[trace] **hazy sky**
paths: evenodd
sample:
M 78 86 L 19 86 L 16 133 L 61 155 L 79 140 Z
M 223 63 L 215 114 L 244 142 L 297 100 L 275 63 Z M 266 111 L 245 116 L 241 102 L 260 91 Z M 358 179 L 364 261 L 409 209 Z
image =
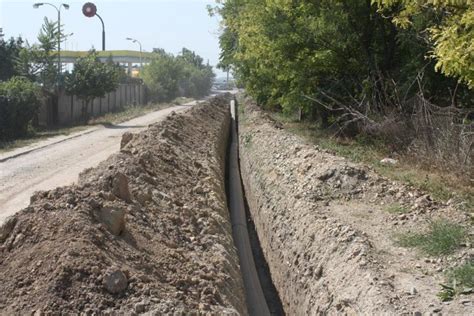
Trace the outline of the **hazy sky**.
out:
M 62 49 L 88 50 L 93 47 L 97 50 L 101 50 L 102 27 L 98 17 L 88 18 L 82 14 L 82 5 L 87 2 L 93 2 L 97 7 L 97 12 L 104 20 L 106 31 L 106 49 L 117 50 L 139 50 L 139 45 L 124 39 L 128 37 L 135 38 L 141 42 L 144 51 L 150 51 L 156 47 L 163 48 L 167 51 L 175 54 L 185 47 L 195 51 L 214 66 L 218 62 L 219 50 L 218 44 L 219 22 L 217 17 L 210 17 L 206 9 L 206 5 L 215 3 L 211 0 L 107 0 L 59 1 L 49 0 L 53 4 L 66 3 L 70 5 L 70 10 L 61 9 L 61 24 L 65 26 L 63 30 L 64 34 L 75 33 L 62 45 Z M 33 9 L 33 3 L 42 1 L 12 0 L 0 0 L 0 26 L 7 38 L 21 36 L 31 43 L 36 42 L 36 38 L 45 16 L 56 21 L 58 12 L 53 8 L 45 5 L 37 9 Z

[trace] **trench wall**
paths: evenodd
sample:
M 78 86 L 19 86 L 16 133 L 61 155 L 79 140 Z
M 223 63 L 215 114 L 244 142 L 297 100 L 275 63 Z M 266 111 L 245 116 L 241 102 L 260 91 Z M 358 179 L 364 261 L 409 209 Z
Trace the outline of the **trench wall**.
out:
M 365 173 L 341 159 L 319 151 L 313 146 L 306 145 L 297 137 L 281 129 L 268 115 L 263 112 L 249 99 L 239 105 L 239 132 L 241 168 L 243 183 L 252 218 L 255 224 L 264 255 L 268 263 L 272 278 L 287 315 L 352 314 L 366 313 L 371 314 L 389 313 L 394 312 L 389 297 L 382 295 L 374 283 L 367 281 L 371 273 L 364 265 L 363 261 L 371 246 L 366 237 L 332 216 L 327 211 L 331 194 L 339 193 L 356 188 Z M 342 185 L 328 186 L 335 182 L 345 183 L 352 188 L 346 188 Z
M 78 185 L 59 188 L 46 192 L 38 192 L 32 197 L 30 206 L 9 219 L 0 231 L 0 314 L 49 313 L 75 313 L 111 315 L 148 313 L 152 315 L 175 314 L 210 314 L 246 315 L 246 303 L 225 195 L 225 162 L 230 120 L 228 97 L 218 97 L 178 114 L 172 114 L 165 120 L 138 134 L 125 134 L 122 139 L 120 153 L 113 155 L 96 168 L 86 170 L 80 175 Z

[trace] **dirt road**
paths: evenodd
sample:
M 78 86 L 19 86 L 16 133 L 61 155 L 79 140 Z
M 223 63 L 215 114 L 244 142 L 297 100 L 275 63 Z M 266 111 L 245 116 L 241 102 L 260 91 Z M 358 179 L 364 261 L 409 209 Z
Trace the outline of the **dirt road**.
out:
M 0 155 L 0 225 L 9 216 L 29 205 L 29 199 L 32 193 L 39 190 L 47 190 L 74 183 L 77 179 L 79 173 L 86 168 L 94 167 L 113 153 L 119 150 L 121 137 L 124 132 L 138 132 L 149 125 L 164 118 L 173 111 L 182 111 L 192 105 L 192 103 L 182 106 L 177 106 L 158 111 L 115 125 L 98 128 L 97 127 L 54 141 L 49 140 L 39 145 L 35 145 L 35 150 L 11 159 L 7 157 L 15 156 L 16 152 Z

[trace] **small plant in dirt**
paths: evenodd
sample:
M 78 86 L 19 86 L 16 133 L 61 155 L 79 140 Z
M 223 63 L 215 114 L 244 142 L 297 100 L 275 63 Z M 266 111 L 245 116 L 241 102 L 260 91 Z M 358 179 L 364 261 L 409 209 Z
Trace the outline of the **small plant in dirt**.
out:
M 249 147 L 251 146 L 252 142 L 252 135 L 250 134 L 248 134 L 244 136 L 243 139 L 244 146 L 248 148 Z
M 438 297 L 443 301 L 448 301 L 453 299 L 455 295 L 462 294 L 469 294 L 474 292 L 474 261 L 472 261 L 448 271 L 447 276 L 447 284 L 441 284 L 442 290 L 438 293 Z
M 465 238 L 465 231 L 463 227 L 457 224 L 444 220 L 438 220 L 430 223 L 427 231 L 422 233 L 407 232 L 398 236 L 398 243 L 403 247 L 410 247 L 417 248 L 429 255 L 435 256 L 451 254 L 458 248 L 460 247 Z
M 405 214 L 409 212 L 409 209 L 406 207 L 398 203 L 394 203 L 387 206 L 385 210 L 389 213 L 392 214 Z

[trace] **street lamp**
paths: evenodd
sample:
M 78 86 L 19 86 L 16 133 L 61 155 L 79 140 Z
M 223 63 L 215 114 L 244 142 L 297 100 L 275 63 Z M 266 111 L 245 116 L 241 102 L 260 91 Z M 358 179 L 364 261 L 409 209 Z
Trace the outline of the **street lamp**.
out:
M 60 54 L 61 50 L 60 46 L 61 38 L 61 8 L 63 7 L 67 10 L 68 10 L 70 6 L 68 4 L 62 3 L 58 7 L 50 3 L 35 3 L 32 7 L 36 9 L 43 5 L 47 5 L 51 6 L 56 9 L 56 10 L 58 14 L 58 21 L 57 19 L 58 27 L 58 33 L 57 37 L 58 45 L 58 79 L 57 83 L 58 87 L 58 94 L 59 92 L 59 86 L 61 70 L 61 58 Z
M 138 43 L 140 48 L 140 72 L 142 69 L 142 46 L 141 42 L 135 39 L 128 37 L 125 39 L 131 41 L 134 43 Z
M 105 26 L 104 22 L 102 18 L 98 13 L 97 15 L 97 8 L 94 3 L 88 2 L 83 5 L 82 11 L 85 16 L 90 18 L 94 16 L 96 16 L 100 19 L 102 26 L 102 51 L 105 51 Z

